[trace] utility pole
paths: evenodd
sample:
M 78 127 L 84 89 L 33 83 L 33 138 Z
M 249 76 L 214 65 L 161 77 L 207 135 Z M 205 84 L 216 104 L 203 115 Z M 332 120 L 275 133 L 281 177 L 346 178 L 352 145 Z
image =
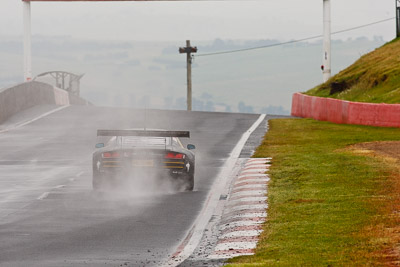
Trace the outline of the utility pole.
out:
M 187 55 L 187 110 L 190 111 L 192 110 L 192 77 L 191 72 L 192 58 L 191 53 L 196 53 L 197 51 L 197 47 L 191 47 L 190 42 L 190 40 L 187 40 L 186 43 L 186 47 L 180 47 L 179 49 L 179 53 L 186 53 Z
M 395 0 L 396 4 L 396 38 L 399 38 L 400 36 L 400 0 Z
M 331 7 L 330 0 L 323 0 L 323 24 L 324 32 L 323 37 L 324 35 L 323 46 L 324 53 L 323 56 L 323 64 L 321 68 L 323 72 L 323 81 L 325 82 L 329 80 L 331 76 Z
M 24 81 L 27 82 L 31 81 L 32 77 L 32 70 L 31 49 L 31 5 L 29 0 L 25 0 L 22 2 L 23 6 L 23 14 L 24 36 Z

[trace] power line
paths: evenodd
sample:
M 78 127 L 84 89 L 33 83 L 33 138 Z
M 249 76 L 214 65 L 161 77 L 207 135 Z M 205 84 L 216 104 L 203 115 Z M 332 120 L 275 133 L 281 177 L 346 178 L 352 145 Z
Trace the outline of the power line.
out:
M 246 48 L 242 49 L 232 50 L 217 52 L 203 54 L 199 54 L 195 56 L 197 57 L 201 57 L 218 55 L 234 53 L 243 52 L 253 50 L 261 49 L 279 46 L 283 45 L 296 43 L 315 39 L 324 37 L 322 36 L 324 35 L 320 35 L 316 36 L 313 36 L 301 39 L 293 40 L 290 41 L 273 44 L 255 47 Z M 366 24 L 338 31 L 332 33 L 332 35 L 350 31 L 354 30 L 371 26 L 377 24 L 381 23 L 395 19 L 395 17 L 391 17 L 393 18 L 389 18 L 382 20 Z
M 389 18 L 382 20 L 359 26 L 351 28 L 350 28 L 343 30 L 334 32 L 331 34 L 336 34 L 350 31 L 366 27 L 381 23 L 395 19 L 397 17 L 392 17 L 390 18 Z

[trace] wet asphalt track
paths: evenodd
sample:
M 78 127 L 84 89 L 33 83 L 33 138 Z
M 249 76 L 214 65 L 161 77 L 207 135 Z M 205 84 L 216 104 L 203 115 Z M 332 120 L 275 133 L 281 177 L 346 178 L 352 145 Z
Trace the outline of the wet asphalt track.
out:
M 0 134 L 0 266 L 157 266 L 170 255 L 182 239 L 200 211 L 213 182 L 228 155 L 246 130 L 258 119 L 259 115 L 173 111 L 147 111 L 145 115 L 143 110 L 71 106 L 20 128 Z M 190 143 L 196 144 L 196 171 L 194 192 L 175 193 L 165 192 L 161 189 L 150 192 L 113 193 L 97 195 L 91 192 L 91 157 L 96 139 L 96 130 L 100 128 L 118 129 L 143 127 L 146 116 L 146 127 L 173 130 L 191 130 Z M 51 106 L 34 108 L 12 120 L 21 121 L 40 113 Z M 251 151 L 265 131 L 265 122 L 246 147 L 247 151 Z M 185 144 L 189 141 L 183 138 Z

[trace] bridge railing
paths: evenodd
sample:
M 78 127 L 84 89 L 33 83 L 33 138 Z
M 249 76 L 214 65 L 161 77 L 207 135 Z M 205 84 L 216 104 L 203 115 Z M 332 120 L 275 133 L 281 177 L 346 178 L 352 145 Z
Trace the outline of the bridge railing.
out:
M 46 83 L 51 84 L 56 87 L 67 91 L 68 92 L 74 95 L 79 96 L 80 94 L 80 79 L 85 75 L 83 74 L 79 75 L 64 71 L 50 71 L 38 75 L 32 80 L 35 81 L 41 81 Z

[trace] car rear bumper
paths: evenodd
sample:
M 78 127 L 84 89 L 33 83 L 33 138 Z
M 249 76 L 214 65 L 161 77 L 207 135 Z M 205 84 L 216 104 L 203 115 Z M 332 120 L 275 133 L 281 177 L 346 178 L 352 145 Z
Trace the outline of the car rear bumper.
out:
M 130 177 L 137 177 L 141 176 L 146 177 L 146 176 L 151 177 L 157 177 L 161 178 L 166 177 L 170 177 L 174 178 L 176 177 L 180 177 L 187 174 L 186 169 L 182 169 L 160 168 L 151 168 L 141 167 L 139 168 L 107 168 L 101 169 L 96 173 L 101 177 L 113 179 L 127 179 Z

